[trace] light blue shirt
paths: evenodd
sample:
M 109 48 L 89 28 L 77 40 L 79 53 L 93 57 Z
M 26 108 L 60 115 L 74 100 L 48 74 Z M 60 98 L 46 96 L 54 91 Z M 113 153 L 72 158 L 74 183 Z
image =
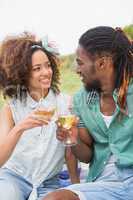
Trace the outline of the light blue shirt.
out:
M 26 131 L 23 133 L 14 150 L 10 158 L 3 167 L 7 167 L 7 168 L 12 170 L 19 175 L 23 176 L 28 181 L 33 184 L 33 190 L 29 199 L 36 199 L 36 194 L 37 196 L 36 190 L 39 185 L 45 180 L 47 180 L 53 177 L 58 174 L 61 170 L 63 165 L 64 159 L 64 147 L 61 142 L 56 139 L 56 132 L 57 126 L 53 121 L 43 128 L 43 132 L 40 136 L 41 127 L 34 128 Z M 35 109 L 38 103 L 32 99 L 28 94 L 26 100 L 27 101 L 22 101 L 14 99 L 10 101 L 10 106 L 15 124 L 16 124 L 27 116 L 31 112 Z M 54 94 L 52 90 L 50 90 L 47 96 L 43 101 L 44 104 L 49 106 L 54 104 L 60 114 L 61 113 L 68 112 L 68 108 L 69 96 L 61 94 L 58 95 Z

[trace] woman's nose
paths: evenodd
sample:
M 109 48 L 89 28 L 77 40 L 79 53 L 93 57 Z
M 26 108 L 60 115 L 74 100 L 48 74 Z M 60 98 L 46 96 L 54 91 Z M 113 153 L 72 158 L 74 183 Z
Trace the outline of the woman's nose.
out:
M 43 66 L 42 65 L 41 73 L 44 74 L 49 74 L 49 69 L 47 67 Z

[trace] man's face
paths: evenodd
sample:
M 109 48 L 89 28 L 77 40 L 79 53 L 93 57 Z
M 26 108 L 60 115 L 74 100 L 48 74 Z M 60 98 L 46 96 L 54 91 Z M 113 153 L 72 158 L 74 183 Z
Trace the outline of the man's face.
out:
M 96 71 L 96 66 L 95 61 L 92 57 L 92 56 L 87 53 L 83 47 L 79 46 L 78 47 L 76 54 L 77 68 L 77 72 L 80 76 L 81 77 L 81 81 L 82 81 L 87 91 L 95 90 L 99 91 L 100 89 L 100 82 L 98 78 L 98 75 Z

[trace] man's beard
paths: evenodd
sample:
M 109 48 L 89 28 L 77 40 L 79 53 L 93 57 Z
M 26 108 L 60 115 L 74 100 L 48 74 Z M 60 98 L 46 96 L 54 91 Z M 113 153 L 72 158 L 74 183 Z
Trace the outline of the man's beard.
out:
M 100 94 L 102 90 L 101 89 L 101 84 L 99 80 L 96 80 L 91 83 L 85 85 L 85 88 L 87 92 L 90 92 L 95 90 L 96 91 Z

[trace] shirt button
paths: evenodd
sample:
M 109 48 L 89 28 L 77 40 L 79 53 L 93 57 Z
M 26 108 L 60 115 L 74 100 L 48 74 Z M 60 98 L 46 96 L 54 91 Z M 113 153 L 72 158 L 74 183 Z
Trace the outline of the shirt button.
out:
M 112 143 L 109 145 L 112 147 L 115 145 Z
M 106 164 L 105 160 L 104 162 L 104 166 Z
M 132 114 L 127 115 L 129 116 L 130 119 L 132 116 Z

